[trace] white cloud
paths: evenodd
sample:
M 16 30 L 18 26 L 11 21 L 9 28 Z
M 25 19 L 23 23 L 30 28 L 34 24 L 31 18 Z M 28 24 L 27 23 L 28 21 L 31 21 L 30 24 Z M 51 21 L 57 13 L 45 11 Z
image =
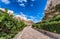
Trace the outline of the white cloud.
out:
M 19 4 L 21 7 L 25 7 L 25 5 L 26 4 L 23 3 Z
M 38 17 L 30 16 L 23 14 L 23 12 L 19 12 L 22 13 L 20 15 L 16 15 L 16 17 L 20 17 L 22 21 L 23 20 L 28 21 L 33 21 L 35 23 L 39 21 L 36 19 Z M 30 19 L 26 18 L 29 17 L 30 17 Z
M 17 1 L 22 3 L 23 2 L 27 2 L 27 0 L 19 0 Z
M 22 2 L 27 2 L 27 0 L 19 0 L 16 2 L 21 2 L 21 4 L 19 4 L 20 6 L 25 7 L 25 4 Z
M 32 21 L 35 23 L 39 22 L 40 21 L 41 21 L 42 17 L 38 16 L 40 15 L 36 16 L 29 16 L 25 14 L 22 12 L 20 12 L 20 15 L 16 15 L 16 17 L 20 17 L 22 19 L 20 20 Z M 27 18 L 28 17 L 30 18 Z M 37 20 L 37 18 L 38 18 L 38 19 Z M 41 20 L 39 20 L 39 19 L 40 19 Z
M 21 19 L 27 20 L 27 18 L 25 14 L 22 13 L 24 12 L 20 12 L 21 14 L 20 13 Z
M 19 12 L 22 13 L 20 15 L 21 19 L 23 19 L 27 21 L 33 21 L 35 23 L 39 21 L 36 19 L 38 17 L 30 16 L 23 14 L 23 12 Z M 26 18 L 29 17 L 30 17 L 30 19 Z
M 35 19 L 37 17 L 31 16 L 30 17 L 31 19 Z
M 25 14 L 22 13 L 24 12 L 19 12 L 22 14 L 14 16 L 16 17 L 20 17 L 22 19 L 20 20 L 24 20 L 28 21 L 28 20 Z
M 24 15 L 23 12 L 20 12 L 20 16 L 21 15 L 25 17 L 26 17 L 25 13 Z
M 32 20 L 35 24 L 36 20 L 37 22 L 36 17 L 32 16 L 31 15 L 29 20 Z
M 11 2 L 8 0 L 2 0 L 0 1 L 6 4 L 9 4 Z
M 35 16 L 30 16 L 30 19 L 27 20 L 31 20 L 35 23 L 40 22 L 41 21 L 43 17 L 41 17 L 39 15 Z

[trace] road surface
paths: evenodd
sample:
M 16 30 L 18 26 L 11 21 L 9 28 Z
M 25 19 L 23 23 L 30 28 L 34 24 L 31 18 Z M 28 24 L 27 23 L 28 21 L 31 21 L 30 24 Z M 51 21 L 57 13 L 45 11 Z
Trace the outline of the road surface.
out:
M 54 39 L 49 37 L 48 36 L 43 34 L 44 33 L 41 33 L 38 31 L 32 28 L 30 27 L 32 26 L 28 26 L 27 28 L 26 26 L 20 34 L 17 34 L 19 35 L 12 39 Z

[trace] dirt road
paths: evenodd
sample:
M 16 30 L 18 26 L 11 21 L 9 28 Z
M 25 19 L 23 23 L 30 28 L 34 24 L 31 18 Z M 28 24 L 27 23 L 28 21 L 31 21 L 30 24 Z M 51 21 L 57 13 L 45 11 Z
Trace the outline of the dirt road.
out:
M 13 39 L 54 39 L 52 38 L 51 38 L 43 34 L 32 28 L 30 27 L 32 26 L 27 26 L 29 27 L 25 27 L 21 33 L 20 35 Z

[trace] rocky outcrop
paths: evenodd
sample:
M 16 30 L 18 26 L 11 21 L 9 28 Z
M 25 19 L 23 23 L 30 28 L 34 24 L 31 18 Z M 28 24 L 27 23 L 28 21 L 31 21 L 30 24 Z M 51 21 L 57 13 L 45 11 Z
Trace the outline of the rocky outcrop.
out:
M 15 16 L 14 18 L 18 20 L 18 21 L 22 21 L 27 25 L 32 25 L 33 22 L 30 20 L 28 20 L 21 16 Z
M 44 20 L 53 18 L 54 16 L 60 14 L 60 13 L 55 10 L 55 6 L 58 4 L 60 4 L 60 0 L 47 0 L 47 2 L 44 13 L 45 13 L 45 15 L 43 19 Z
M 49 8 L 50 8 L 54 6 L 55 6 L 60 3 L 60 0 L 47 0 L 47 4 L 46 5 L 45 10 L 49 10 Z
M 15 13 L 11 10 L 8 10 L 3 8 L 0 8 L 0 10 L 4 11 L 5 13 L 6 11 L 7 10 L 7 13 L 10 15 L 15 15 L 12 13 Z

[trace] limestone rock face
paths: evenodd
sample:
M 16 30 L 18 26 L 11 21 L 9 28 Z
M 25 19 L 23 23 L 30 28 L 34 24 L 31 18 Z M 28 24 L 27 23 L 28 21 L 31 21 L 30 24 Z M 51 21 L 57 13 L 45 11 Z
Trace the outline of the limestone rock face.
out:
M 15 15 L 12 13 L 15 13 L 11 10 L 7 10 L 7 13 L 10 15 Z M 0 8 L 0 10 L 1 10 L 5 12 L 5 9 L 4 8 Z
M 20 16 L 17 16 L 13 17 L 19 21 L 23 21 L 26 25 L 32 25 L 33 22 L 30 20 L 28 20 L 22 16 L 18 15 Z
M 43 19 L 43 20 L 50 19 L 59 14 L 60 13 L 56 11 L 55 6 L 58 4 L 60 4 L 60 0 L 47 0 L 47 2 L 44 13 L 45 13 L 45 15 Z
M 55 6 L 55 5 L 60 3 L 60 0 L 47 0 L 47 2 L 45 10 L 47 10 L 52 7 Z

